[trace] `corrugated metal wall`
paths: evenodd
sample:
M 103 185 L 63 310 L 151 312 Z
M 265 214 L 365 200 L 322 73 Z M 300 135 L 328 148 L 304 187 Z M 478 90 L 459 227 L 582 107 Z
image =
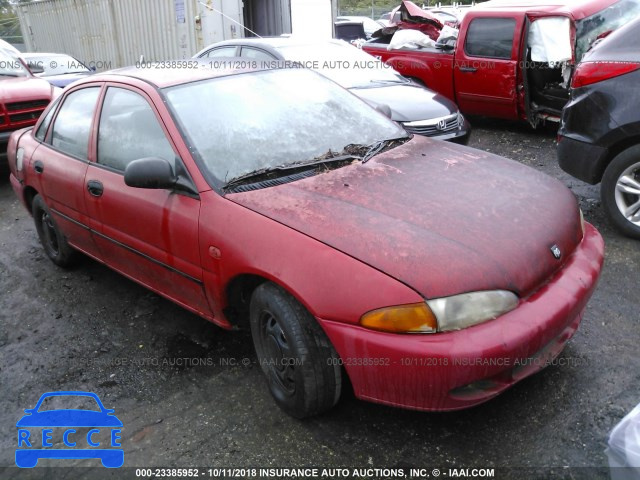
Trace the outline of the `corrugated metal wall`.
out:
M 196 0 L 45 0 L 17 6 L 17 10 L 28 51 L 67 53 L 100 70 L 120 67 L 135 64 L 143 56 L 146 61 L 180 59 L 189 58 L 199 50 L 210 43 L 224 39 L 244 36 L 242 27 L 219 14 L 208 9 Z M 217 0 L 214 5 L 210 0 L 202 2 L 211 5 L 242 25 L 242 0 Z

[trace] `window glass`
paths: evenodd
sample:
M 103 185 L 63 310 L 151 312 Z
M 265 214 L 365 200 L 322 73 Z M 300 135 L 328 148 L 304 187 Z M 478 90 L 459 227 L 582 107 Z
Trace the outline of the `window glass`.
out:
M 274 57 L 262 50 L 254 48 L 247 47 L 243 47 L 241 53 L 241 57 L 254 59 L 259 60 L 268 60 L 266 61 L 274 60 Z
M 82 159 L 87 159 L 87 154 L 94 111 L 100 91 L 100 87 L 92 87 L 73 92 L 66 97 L 60 109 L 53 126 L 52 140 L 51 141 L 52 146 L 66 153 Z
M 56 110 L 58 101 L 56 100 L 44 119 L 40 125 L 36 133 L 36 138 L 41 141 L 45 140 L 46 133 Z
M 470 23 L 465 44 L 465 51 L 468 55 L 482 57 L 510 59 L 511 55 L 516 21 L 512 18 L 477 18 Z
M 173 167 L 175 163 L 175 154 L 150 105 L 142 96 L 129 90 L 111 87 L 107 90 L 101 115 L 98 136 L 98 163 L 119 170 L 123 171 L 130 162 L 138 159 L 151 157 L 167 159 Z
M 215 57 L 236 57 L 236 46 L 227 46 L 229 47 L 224 47 L 213 49 L 204 54 L 202 57 L 206 57 L 210 58 Z

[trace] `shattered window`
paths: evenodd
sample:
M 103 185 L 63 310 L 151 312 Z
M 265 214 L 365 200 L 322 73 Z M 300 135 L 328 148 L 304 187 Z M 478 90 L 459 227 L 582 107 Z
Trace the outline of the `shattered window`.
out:
M 165 90 L 168 102 L 187 141 L 210 173 L 222 184 L 257 170 L 312 160 L 329 152 L 340 152 L 350 144 L 369 145 L 377 141 L 407 136 L 403 129 L 383 115 L 378 113 L 357 97 L 317 73 L 304 69 L 293 69 L 244 73 L 171 87 Z
M 516 22 L 514 18 L 477 18 L 472 21 L 468 29 L 467 36 L 465 43 L 465 52 L 471 56 L 510 59 L 512 50 L 514 34 Z
M 640 0 L 621 0 L 595 14 L 580 20 L 576 22 L 576 61 L 579 62 L 592 45 L 599 37 L 620 27 L 632 20 L 640 16 Z

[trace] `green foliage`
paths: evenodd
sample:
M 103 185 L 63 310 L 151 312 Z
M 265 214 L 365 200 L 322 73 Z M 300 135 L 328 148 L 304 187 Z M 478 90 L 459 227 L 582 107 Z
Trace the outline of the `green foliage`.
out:
M 400 4 L 400 0 L 338 0 L 338 10 L 340 15 L 363 15 L 371 17 L 373 11 L 373 18 L 377 19 L 382 13 L 389 12 Z M 417 6 L 434 6 L 439 3 L 443 6 L 449 6 L 454 3 L 459 4 L 471 5 L 473 0 L 412 0 Z

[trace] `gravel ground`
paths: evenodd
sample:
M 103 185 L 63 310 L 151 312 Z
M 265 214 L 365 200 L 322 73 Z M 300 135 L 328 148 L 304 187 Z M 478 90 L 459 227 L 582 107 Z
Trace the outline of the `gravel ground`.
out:
M 638 242 L 622 237 L 609 226 L 600 208 L 599 191 L 561 172 L 555 160 L 555 135 L 552 128 L 534 131 L 523 125 L 475 118 L 471 146 L 514 159 L 562 180 L 577 196 L 587 219 L 603 233 L 607 248 L 605 266 L 598 288 L 589 305 L 582 325 L 563 353 L 564 365 L 552 365 L 484 405 L 461 412 L 441 414 L 404 411 L 358 401 L 347 391 L 338 406 L 324 415 L 301 422 L 281 413 L 271 400 L 255 358 L 249 333 L 223 331 L 87 258 L 71 272 L 58 269 L 46 258 L 38 242 L 32 220 L 14 196 L 5 175 L 0 181 L 0 422 L 0 478 L 67 478 L 88 477 L 135 478 L 137 472 L 105 470 L 97 461 L 76 462 L 85 468 L 46 468 L 61 463 L 43 459 L 31 472 L 13 467 L 16 444 L 16 420 L 46 391 L 83 390 L 96 392 L 108 409 L 113 407 L 123 423 L 122 437 L 126 467 L 195 467 L 286 468 L 299 467 L 416 468 L 440 469 L 442 476 L 455 476 L 454 468 L 496 468 L 496 478 L 600 478 L 608 476 L 605 448 L 607 437 L 613 426 L 640 401 L 638 305 L 640 251 Z M 199 358 L 205 365 L 186 364 L 181 358 Z

